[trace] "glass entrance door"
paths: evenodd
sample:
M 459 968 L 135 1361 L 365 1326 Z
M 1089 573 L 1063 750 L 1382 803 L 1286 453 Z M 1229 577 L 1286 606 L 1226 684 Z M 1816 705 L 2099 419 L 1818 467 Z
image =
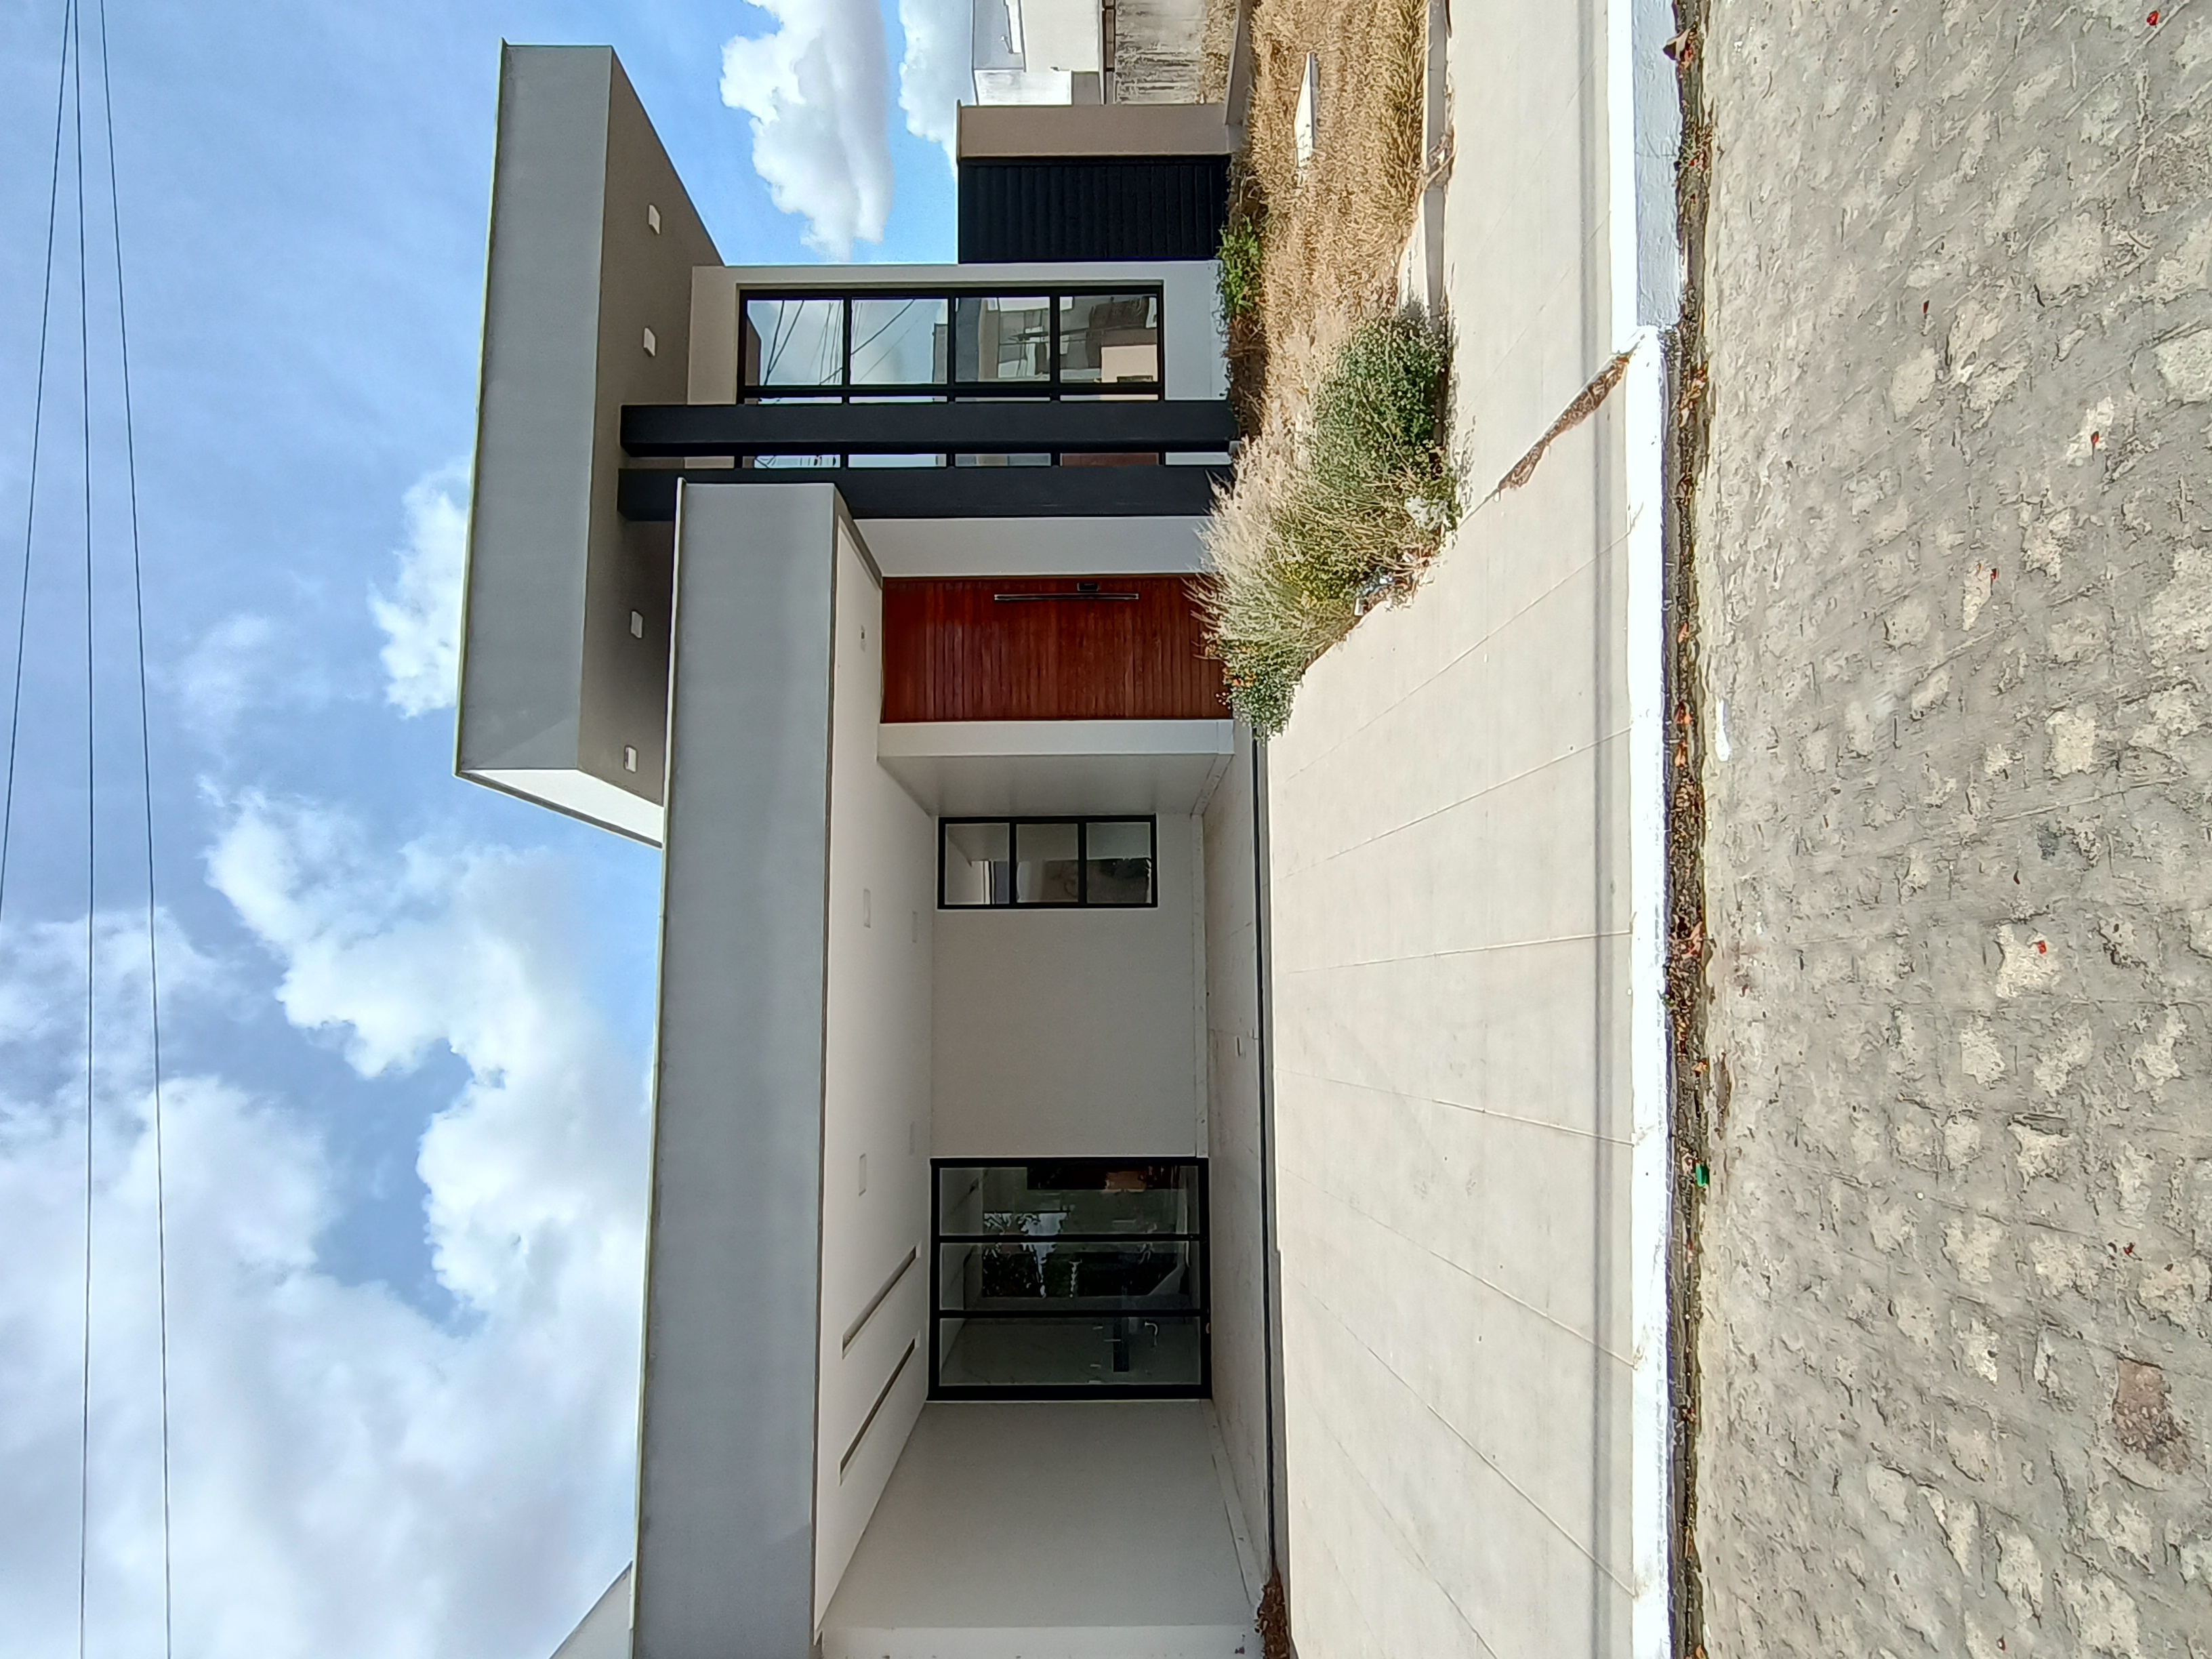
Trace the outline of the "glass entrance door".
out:
M 1070 1159 L 1021 1163 L 933 1162 L 932 1397 L 945 1399 L 1096 1396 L 1198 1397 L 1210 1391 L 1206 1240 L 1206 1170 L 1203 1159 Z

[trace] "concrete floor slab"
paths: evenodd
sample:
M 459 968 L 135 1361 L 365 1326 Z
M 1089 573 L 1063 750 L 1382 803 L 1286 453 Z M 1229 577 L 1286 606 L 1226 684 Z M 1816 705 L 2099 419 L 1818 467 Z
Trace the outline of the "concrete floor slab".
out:
M 823 1659 L 1230 1659 L 1259 1651 L 1231 1516 L 1215 1457 L 1209 1405 L 1202 1401 L 934 1403 L 925 1409 L 830 1608 L 821 1639 Z

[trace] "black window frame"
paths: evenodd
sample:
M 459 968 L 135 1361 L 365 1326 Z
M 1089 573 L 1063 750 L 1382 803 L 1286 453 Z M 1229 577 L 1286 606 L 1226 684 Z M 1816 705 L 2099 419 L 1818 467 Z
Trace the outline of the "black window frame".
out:
M 1148 1156 L 1008 1158 L 948 1157 L 930 1158 L 930 1267 L 927 1336 L 930 1344 L 927 1398 L 933 1400 L 1211 1399 L 1210 1163 L 1204 1156 Z M 1194 1307 L 1188 1310 L 1154 1310 L 1120 1316 L 1195 1323 L 1199 1339 L 1199 1380 L 1194 1383 L 945 1385 L 941 1379 L 943 1357 L 939 1328 L 946 1319 L 1011 1318 L 1078 1322 L 1109 1317 L 1092 1309 L 1081 1311 L 1000 1310 L 983 1314 L 943 1308 L 943 1247 L 948 1243 L 1007 1242 L 1008 1236 L 944 1232 L 942 1172 L 947 1168 L 1035 1168 L 1042 1165 L 1085 1167 L 1104 1171 L 1143 1165 L 1194 1169 L 1193 1196 L 1194 1231 L 1171 1233 L 1054 1234 L 1048 1237 L 1064 1243 L 1127 1243 L 1133 1240 L 1188 1243 L 1194 1287 Z
M 1157 814 L 1100 812 L 1085 815 L 961 816 L 939 817 L 937 872 L 937 902 L 939 910 L 981 911 L 1135 911 L 1158 908 L 1160 902 L 1160 873 Z M 1144 823 L 1147 829 L 1151 871 L 1148 897 L 1143 903 L 1093 902 L 1088 896 L 1087 824 L 1093 823 Z M 1009 897 L 1006 902 L 950 903 L 946 895 L 947 839 L 950 827 L 972 824 L 1000 824 L 1008 828 Z M 1073 824 L 1077 829 L 1078 898 L 1073 902 L 1022 901 L 1016 896 L 1014 868 L 1019 864 L 1018 827 L 1024 824 Z
M 1161 283 L 1139 281 L 1117 283 L 953 284 L 875 288 L 741 287 L 736 294 L 739 363 L 735 399 L 738 403 L 774 403 L 794 401 L 934 402 L 1028 400 L 1164 399 L 1168 307 Z M 1150 298 L 1158 307 L 1158 377 L 1147 380 L 1066 382 L 1062 368 L 1062 302 L 1073 298 L 1118 295 Z M 744 335 L 747 304 L 755 300 L 826 301 L 841 303 L 841 356 L 837 383 L 815 386 L 753 383 L 744 379 Z M 946 307 L 945 380 L 919 384 L 856 384 L 852 379 L 854 301 L 943 301 Z M 1044 297 L 1050 316 L 1048 372 L 1043 381 L 958 381 L 953 378 L 957 367 L 959 301 L 969 299 L 1020 299 Z M 948 451 L 935 453 L 935 465 L 949 467 L 961 464 L 959 454 Z M 1054 466 L 1062 465 L 1061 451 L 1042 452 Z M 849 468 L 852 457 L 838 454 L 830 464 Z

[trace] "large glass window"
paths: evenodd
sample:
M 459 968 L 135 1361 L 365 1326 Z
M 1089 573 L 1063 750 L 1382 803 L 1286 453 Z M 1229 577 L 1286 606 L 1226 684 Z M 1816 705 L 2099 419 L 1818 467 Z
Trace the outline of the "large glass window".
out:
M 1209 1385 L 1206 1164 L 1200 1159 L 1065 1159 L 1020 1164 L 933 1163 L 932 1395 L 942 1398 L 1103 1395 L 1204 1395 Z
M 945 819 L 940 821 L 940 908 L 1123 908 L 1151 906 L 1157 902 L 1156 820 L 1149 817 L 1109 818 L 1042 817 L 1014 819 Z
M 736 396 L 739 402 L 949 401 L 1018 398 L 1157 399 L 1164 396 L 1160 293 L 1156 289 L 1005 294 L 950 290 L 932 293 L 749 291 L 740 295 L 740 366 Z M 804 468 L 1091 465 L 1158 462 L 1158 455 L 935 453 L 748 458 L 744 465 Z
M 1158 398 L 1163 395 L 1162 300 L 1158 289 L 999 294 L 951 290 L 924 294 L 749 292 L 741 296 L 741 364 L 737 396 L 740 401 L 790 397 L 854 398 L 867 391 L 935 398 L 1097 396 Z

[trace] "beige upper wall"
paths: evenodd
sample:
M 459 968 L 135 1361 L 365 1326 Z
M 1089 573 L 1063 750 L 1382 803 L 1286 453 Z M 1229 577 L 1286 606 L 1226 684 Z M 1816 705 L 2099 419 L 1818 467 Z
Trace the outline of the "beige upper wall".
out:
M 958 112 L 957 155 L 961 161 L 1054 157 L 1158 156 L 1227 155 L 1233 149 L 1233 135 L 1221 104 L 1015 105 L 963 106 Z

